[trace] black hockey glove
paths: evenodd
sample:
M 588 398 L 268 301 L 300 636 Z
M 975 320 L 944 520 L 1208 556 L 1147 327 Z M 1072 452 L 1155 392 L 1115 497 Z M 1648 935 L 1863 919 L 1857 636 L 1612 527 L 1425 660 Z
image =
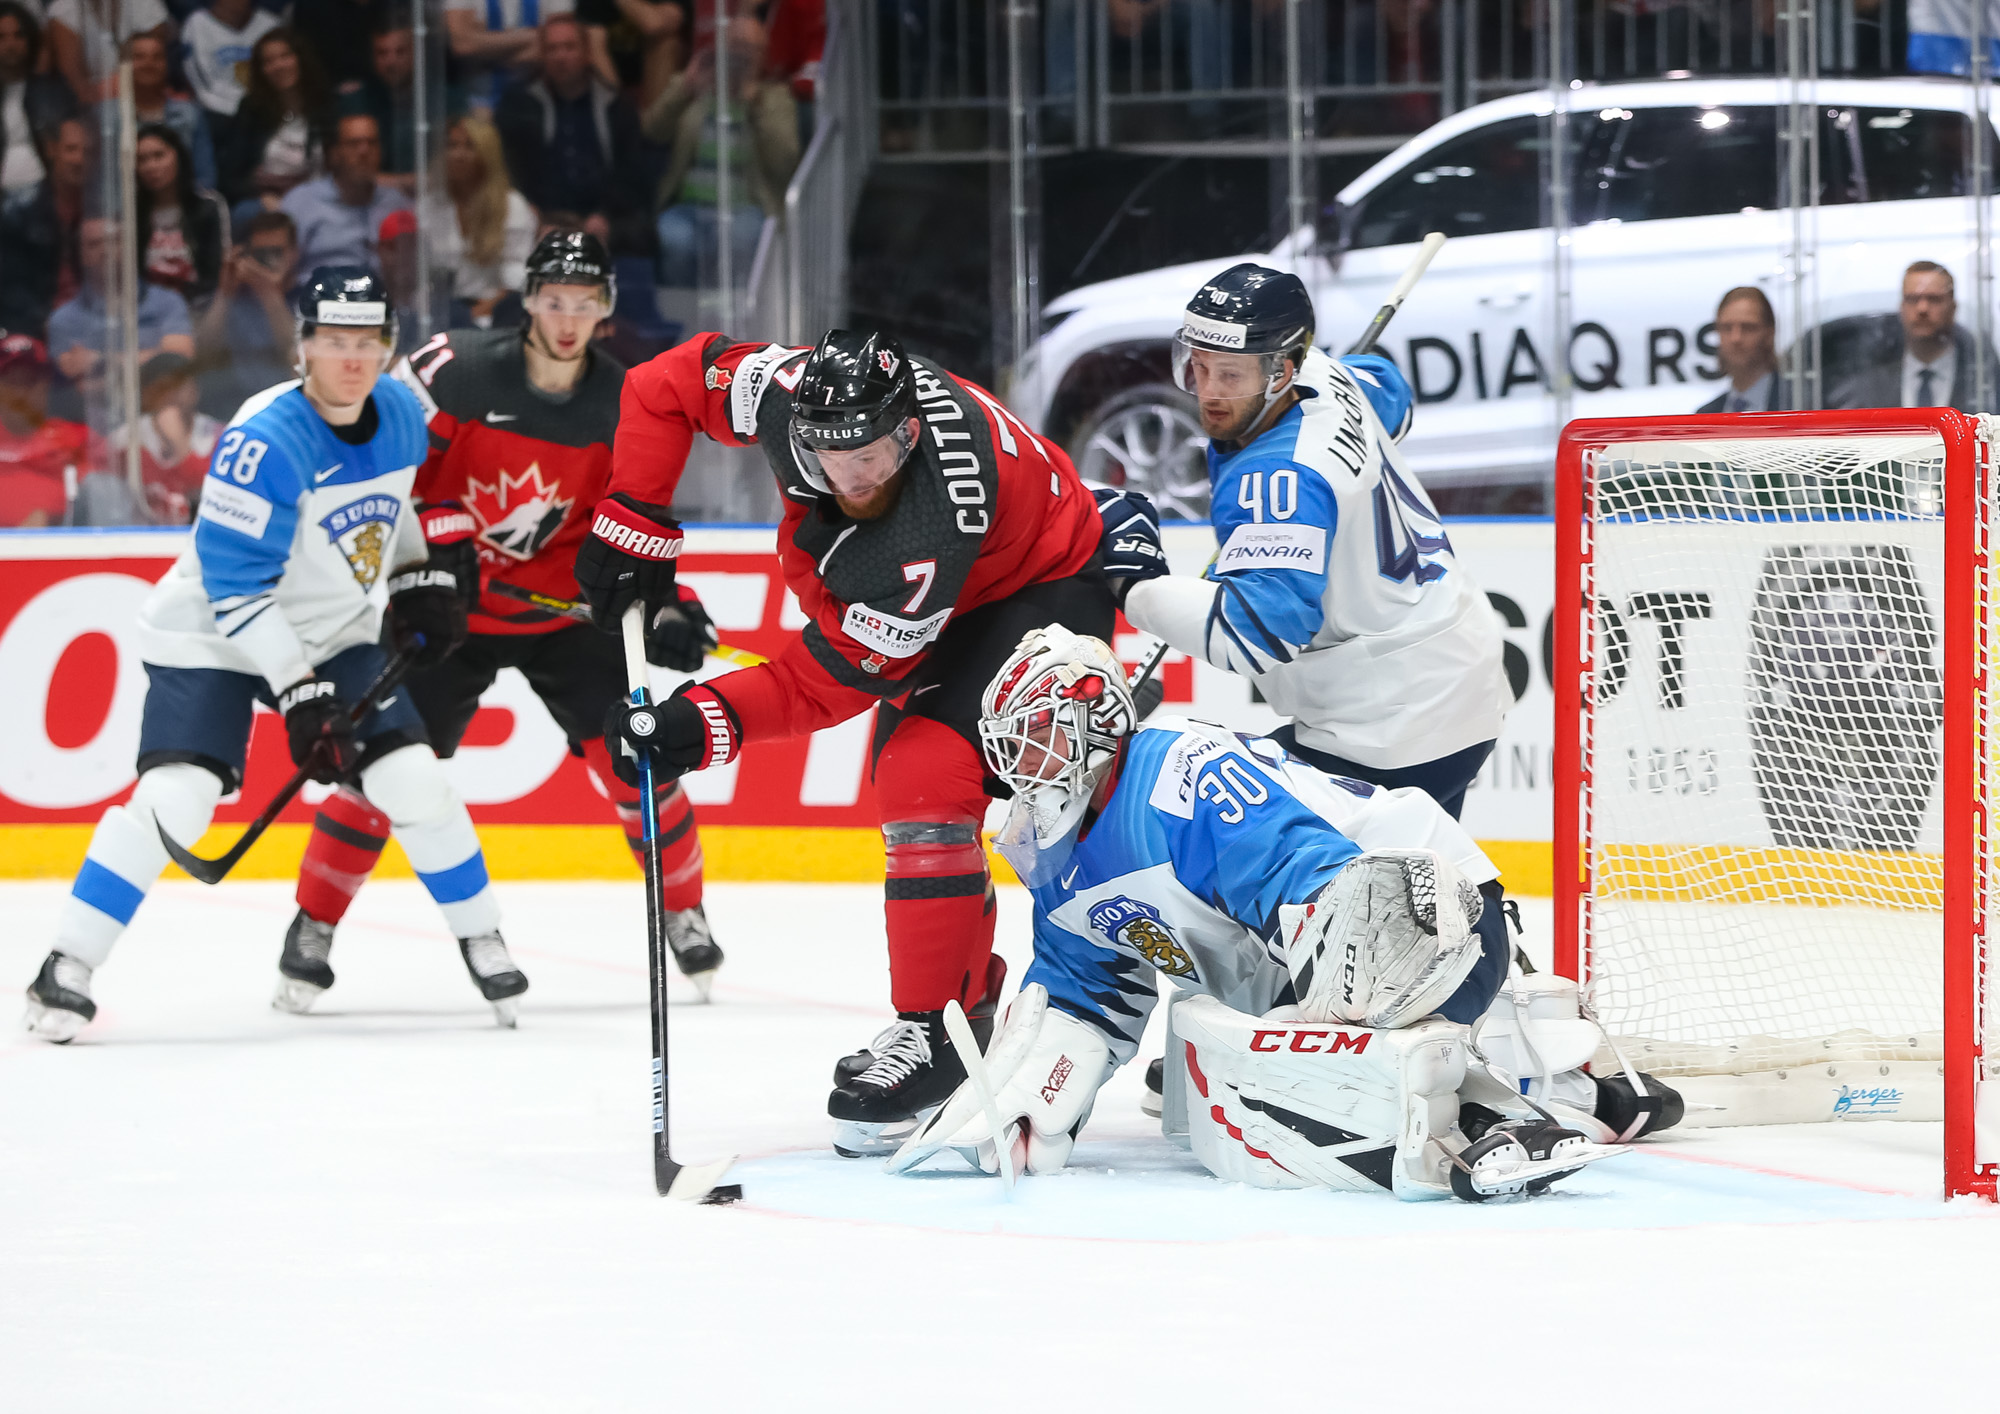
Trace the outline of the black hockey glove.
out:
M 677 585 L 678 602 L 658 611 L 653 617 L 645 639 L 646 658 L 649 663 L 682 673 L 694 673 L 701 668 L 708 652 L 716 647 L 719 641 L 713 622 L 693 590 L 685 585 Z
M 594 623 L 603 631 L 618 635 L 625 609 L 636 600 L 643 603 L 651 616 L 676 603 L 675 570 L 683 534 L 667 508 L 642 503 L 622 491 L 600 501 L 593 514 L 591 532 L 578 549 L 574 571 L 582 597 L 589 603 Z
M 1159 515 L 1148 497 L 1136 490 L 1093 487 L 1093 493 L 1104 525 L 1100 547 L 1106 575 L 1121 610 L 1132 584 L 1170 573 L 1161 541 Z
M 358 762 L 358 749 L 348 707 L 340 701 L 333 681 L 313 675 L 293 685 L 277 698 L 277 706 L 285 721 L 290 752 L 295 766 L 313 766 L 308 779 L 325 784 L 337 784 L 352 773 Z
M 604 735 L 615 772 L 627 785 L 640 786 L 637 753 L 643 750 L 652 755 L 656 788 L 692 771 L 723 764 L 734 758 L 741 746 L 742 727 L 729 703 L 702 684 L 690 682 L 662 702 L 639 708 L 626 701 L 615 702 L 607 712 Z
M 467 613 L 478 592 L 479 570 L 473 518 L 454 502 L 424 507 L 419 516 L 431 553 L 424 564 L 396 573 L 388 582 L 390 602 L 384 623 L 384 641 L 396 652 L 412 651 L 415 667 L 438 663 L 463 644 L 468 632 Z

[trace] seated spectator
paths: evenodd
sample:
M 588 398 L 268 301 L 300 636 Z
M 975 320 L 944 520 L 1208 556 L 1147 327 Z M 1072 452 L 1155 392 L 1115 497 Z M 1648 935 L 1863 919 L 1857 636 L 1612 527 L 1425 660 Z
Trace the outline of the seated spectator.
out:
M 193 520 L 210 455 L 225 424 L 198 409 L 198 393 L 192 360 L 180 354 L 160 353 L 148 360 L 141 368 L 140 466 L 147 519 L 158 525 L 186 525 Z M 122 423 L 103 439 L 107 466 L 122 469 L 128 431 Z
M 1999 372 L 1992 349 L 1986 350 L 1986 387 L 1976 388 L 1974 335 L 1956 324 L 1955 286 L 1949 270 L 1935 262 L 1920 259 L 1906 269 L 1896 327 L 1885 320 L 1885 334 L 1864 366 L 1833 389 L 1827 405 L 1834 408 L 1923 407 L 1951 406 L 1968 413 L 1995 410 L 1993 386 Z
M 179 133 L 163 124 L 148 124 L 139 129 L 136 142 L 136 216 L 140 239 L 141 267 L 147 280 L 182 295 L 196 312 L 205 309 L 219 282 L 222 263 L 227 246 L 228 214 L 219 196 L 198 187 L 189 170 L 189 156 Z
M 33 187 L 10 197 L 0 209 L 0 326 L 17 332 L 44 333 L 50 312 L 57 304 L 74 297 L 80 285 L 76 238 L 83 210 L 85 185 L 92 163 L 93 147 L 91 130 L 79 117 L 61 121 L 43 149 L 48 175 Z
M 584 24 L 592 68 L 616 89 L 634 91 L 639 109 L 649 108 L 682 66 L 686 52 L 687 6 L 669 0 L 578 0 L 577 16 Z
M 119 234 L 116 221 L 100 216 L 86 216 L 79 229 L 79 262 L 82 278 L 76 297 L 53 310 L 48 319 L 48 348 L 59 370 L 80 390 L 88 406 L 102 396 L 106 362 L 121 348 L 121 321 L 117 311 L 109 305 L 104 288 L 108 262 L 114 255 Z M 154 284 L 141 283 L 138 301 L 138 352 L 141 362 L 162 351 L 192 356 L 195 350 L 193 328 L 186 302 L 178 294 Z
M 651 245 L 635 224 L 646 212 L 646 160 L 635 112 L 589 65 L 582 25 L 567 13 L 543 21 L 541 73 L 533 82 L 511 89 L 499 105 L 496 120 L 515 187 L 538 209 L 605 215 L 618 238 L 611 243 L 614 250 Z
M 498 134 L 490 122 L 469 115 L 449 123 L 437 190 L 420 219 L 433 272 L 449 272 L 454 326 L 491 327 L 495 307 L 510 292 L 521 292 L 525 283 L 525 261 L 536 238 L 536 213 L 517 191 L 511 190 Z
M 290 25 L 318 60 L 331 85 L 342 91 L 365 80 L 371 71 L 371 38 L 387 21 L 387 12 L 399 6 L 407 11 L 409 0 L 292 0 Z M 433 20 L 432 34 L 434 43 L 438 34 Z
M 116 75 L 124 42 L 135 34 L 153 34 L 166 44 L 173 40 L 171 18 L 162 0 L 51 0 L 46 9 L 47 37 L 55 71 L 63 77 L 80 103 L 88 104 L 115 97 Z
M 328 175 L 297 186 L 284 198 L 280 208 L 292 217 L 298 232 L 300 269 L 308 270 L 327 264 L 358 265 L 379 273 L 377 233 L 385 216 L 394 211 L 410 209 L 410 202 L 399 190 L 378 181 L 382 150 L 374 118 L 364 115 L 349 115 L 338 120 L 335 138 L 327 152 Z
M 378 230 L 378 251 L 383 279 L 397 320 L 397 340 L 394 352 L 398 355 L 408 354 L 422 342 L 419 298 L 419 230 L 415 212 L 406 210 L 390 213 Z M 451 326 L 449 302 L 432 299 L 429 324 L 433 329 Z M 439 276 L 449 272 L 432 270 L 432 291 L 440 289 Z
M 1716 313 L 1717 359 L 1731 386 L 1697 410 L 1702 414 L 1782 411 L 1788 407 L 1775 349 L 1775 315 L 1769 300 L 1760 289 L 1748 286 L 1732 288 L 1721 299 Z
M 0 332 L 0 527 L 42 527 L 65 522 L 70 494 L 90 468 L 91 435 L 83 425 L 50 417 L 48 407 L 51 366 L 44 344 L 27 334 Z
M 191 99 L 169 92 L 168 47 L 154 35 L 137 35 L 126 42 L 126 56 L 132 66 L 135 116 L 139 124 L 161 124 L 178 134 L 187 152 L 191 181 L 200 188 L 213 192 L 217 178 L 216 163 L 208 124 L 201 106 Z
M 77 112 L 79 103 L 61 78 L 36 71 L 42 55 L 42 30 L 31 11 L 16 0 L 0 0 L 0 201 L 35 187 L 47 174 L 37 137 Z
M 341 114 L 367 114 L 376 120 L 383 146 L 382 181 L 413 198 L 415 190 L 414 72 L 415 52 L 413 29 L 406 15 L 386 16 L 382 27 L 372 37 L 372 68 L 367 77 L 354 85 L 340 99 Z M 453 105 L 447 97 L 447 111 Z
M 247 398 L 295 376 L 294 311 L 289 295 L 297 266 L 296 227 L 284 212 L 265 212 L 250 219 L 243 240 L 226 256 L 217 293 L 201 319 L 199 333 L 202 409 L 227 420 Z
M 576 0 L 444 0 L 449 54 L 459 63 L 461 73 L 466 76 L 473 103 L 492 109 L 500 100 L 509 76 L 527 78 L 538 62 L 542 37 L 538 27 L 557 17 L 572 15 Z
M 245 97 L 231 126 L 227 151 L 221 163 L 221 193 L 232 203 L 239 224 L 255 211 L 246 209 L 254 202 L 264 210 L 274 210 L 289 191 L 320 173 L 333 116 L 332 100 L 317 63 L 300 48 L 293 33 L 280 27 L 265 34 L 254 43 Z
M 251 0 L 213 0 L 188 16 L 181 30 L 182 68 L 197 104 L 207 113 L 218 146 L 226 145 L 228 132 L 243 101 L 256 42 L 280 24 L 277 17 Z M 214 186 L 213 178 L 203 184 Z
M 644 135 L 654 142 L 672 145 L 667 174 L 661 188 L 668 201 L 658 218 L 661 283 L 687 289 L 714 279 L 714 253 L 726 227 L 737 283 L 747 280 L 764 218 L 782 213 L 785 188 L 800 157 L 794 99 L 787 84 L 762 75 L 763 31 L 757 21 L 744 17 L 732 21 L 729 29 L 731 210 L 725 223 L 719 215 L 718 155 L 720 147 L 715 96 L 715 51 L 699 51 L 645 116 Z

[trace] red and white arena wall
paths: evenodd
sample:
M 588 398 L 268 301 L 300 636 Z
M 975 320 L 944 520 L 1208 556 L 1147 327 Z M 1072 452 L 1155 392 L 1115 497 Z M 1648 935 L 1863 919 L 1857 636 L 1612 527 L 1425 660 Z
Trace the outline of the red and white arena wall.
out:
M 0 877 L 66 877 L 78 867 L 97 816 L 130 793 L 145 683 L 133 626 L 139 604 L 185 543 L 184 531 L 0 531 Z M 865 767 L 873 713 L 808 739 L 753 746 L 731 767 L 690 776 L 685 784 L 698 809 L 709 878 L 725 880 L 869 880 L 881 877 L 882 854 Z M 636 871 L 606 804 L 523 679 L 509 671 L 491 689 L 449 770 L 471 807 L 496 878 L 631 877 Z M 1520 697 L 1494 757 L 1468 797 L 1466 820 L 1517 893 L 1549 892 L 1551 697 L 1545 657 L 1552 598 L 1552 527 L 1543 521 L 1457 521 L 1449 529 L 1456 548 L 1507 622 L 1508 664 Z M 780 581 L 770 528 L 691 528 L 680 572 L 706 602 L 725 643 L 771 655 L 803 626 L 796 602 Z M 1162 668 L 1168 707 L 1245 730 L 1267 730 L 1278 719 L 1253 696 L 1249 683 L 1175 655 Z M 225 800 L 201 852 L 223 849 L 290 771 L 280 719 L 260 709 L 254 728 L 246 793 Z M 235 872 L 239 878 L 289 878 L 296 872 L 319 787 L 309 786 Z M 1215 548 L 1207 527 L 1168 529 L 1168 552 L 1178 572 L 1197 573 Z M 1129 663 L 1143 656 L 1148 640 L 1123 631 L 1116 646 Z M 407 874 L 407 865 L 392 845 L 383 870 Z

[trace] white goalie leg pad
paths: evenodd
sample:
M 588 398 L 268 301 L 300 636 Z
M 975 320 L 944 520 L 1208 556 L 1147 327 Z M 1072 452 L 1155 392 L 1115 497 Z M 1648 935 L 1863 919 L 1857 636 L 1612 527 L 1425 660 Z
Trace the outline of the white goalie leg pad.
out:
M 1541 973 L 1526 976 L 1516 973 L 1504 984 L 1490 1007 L 1471 1030 L 1472 1060 L 1462 1098 L 1510 1118 L 1527 1118 L 1543 1112 L 1601 1144 L 1621 1138 L 1595 1117 L 1597 1084 L 1585 1069 L 1605 1039 L 1598 1025 L 1580 1015 L 1577 984 L 1569 979 Z
M 1353 859 L 1336 879 L 1305 904 L 1285 904 L 1278 909 L 1279 934 L 1302 1011 L 1311 1020 L 1359 1024 L 1376 1029 L 1401 1027 L 1429 1014 L 1448 999 L 1481 958 L 1481 939 L 1473 929 L 1485 906 L 1481 894 L 1450 861 L 1432 850 L 1372 850 Z
M 1449 1197 L 1448 1154 L 1464 1143 L 1456 1133 L 1457 1091 L 1465 1075 L 1465 1027 L 1439 1019 L 1391 1030 L 1248 1016 L 1207 997 L 1191 997 L 1176 1005 L 1168 1063 L 1185 1067 L 1191 1147 L 1198 1160 L 1219 1178 L 1266 1188 L 1327 1187 L 1351 1191 L 1390 1192 L 1405 1200 Z
M 1046 988 L 1032 983 L 1013 999 L 984 1059 L 1002 1129 L 1018 1131 L 1025 1141 L 1027 1173 L 1057 1172 L 1067 1164 L 1076 1132 L 1089 1115 L 1096 1094 L 1113 1069 L 1108 1043 L 1099 1031 L 1050 1004 Z M 890 1172 L 905 1173 L 944 1150 L 954 1150 L 984 1172 L 998 1172 L 998 1150 L 983 1106 L 969 1083 L 962 1084 L 937 1112 L 917 1129 L 889 1161 Z

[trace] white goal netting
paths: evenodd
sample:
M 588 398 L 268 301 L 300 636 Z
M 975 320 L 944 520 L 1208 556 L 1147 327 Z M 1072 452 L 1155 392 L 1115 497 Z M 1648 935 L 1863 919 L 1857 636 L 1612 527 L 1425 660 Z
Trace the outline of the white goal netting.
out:
M 1761 1071 L 1832 1061 L 1943 1059 L 1941 773 L 1945 446 L 1938 435 L 1612 443 L 1593 453 L 1587 478 L 1585 588 L 1598 604 L 1585 652 L 1595 667 L 1593 704 L 1582 730 L 1586 781 L 1584 836 L 1591 872 L 1585 937 L 1590 997 L 1602 1023 L 1642 1068 L 1665 1075 Z

